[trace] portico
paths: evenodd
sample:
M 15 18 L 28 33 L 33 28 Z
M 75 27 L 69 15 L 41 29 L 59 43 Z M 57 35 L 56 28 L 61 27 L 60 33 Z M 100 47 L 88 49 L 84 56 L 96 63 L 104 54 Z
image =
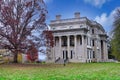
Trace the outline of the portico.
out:
M 75 57 L 76 55 L 77 57 L 77 51 L 76 50 L 77 46 L 83 46 L 84 42 L 83 40 L 85 39 L 81 37 L 85 37 L 81 35 L 66 35 L 68 36 L 64 35 L 66 36 L 63 35 L 61 36 L 56 36 L 54 37 L 55 41 L 54 39 L 55 43 L 54 41 L 55 45 L 55 47 L 57 47 L 58 48 L 59 46 L 59 52 L 61 53 L 60 56 L 60 58 L 67 59 L 65 58 L 74 59 Z M 56 59 L 58 58 L 57 56 Z
M 85 61 L 86 55 L 84 54 L 86 50 L 85 46 L 87 43 L 86 44 L 87 40 L 86 35 L 81 34 L 73 35 L 66 35 L 68 34 L 64 35 L 60 35 L 60 34 L 56 36 L 54 36 L 54 44 L 55 42 L 54 51 L 55 56 L 57 52 L 58 53 L 57 56 L 54 57 L 56 61 L 58 58 L 65 59 L 69 59 L 70 62 L 75 62 L 79 60 L 77 59 L 80 59 L 79 62 Z

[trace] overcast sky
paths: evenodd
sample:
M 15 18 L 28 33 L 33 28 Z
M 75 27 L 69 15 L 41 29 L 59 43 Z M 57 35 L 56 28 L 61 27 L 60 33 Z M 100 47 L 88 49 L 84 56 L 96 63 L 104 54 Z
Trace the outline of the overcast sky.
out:
M 80 12 L 81 16 L 83 17 L 87 17 L 91 20 L 94 20 L 98 22 L 103 26 L 106 31 L 106 32 L 110 32 L 112 25 L 113 21 L 114 17 L 113 19 L 113 14 L 114 14 L 116 9 L 120 7 L 120 0 L 45 0 L 45 1 L 47 8 L 48 11 L 47 24 L 49 24 L 50 20 L 54 20 L 55 19 L 55 15 L 60 14 L 61 14 L 63 19 L 68 18 L 72 18 L 74 17 L 74 13 L 76 12 Z

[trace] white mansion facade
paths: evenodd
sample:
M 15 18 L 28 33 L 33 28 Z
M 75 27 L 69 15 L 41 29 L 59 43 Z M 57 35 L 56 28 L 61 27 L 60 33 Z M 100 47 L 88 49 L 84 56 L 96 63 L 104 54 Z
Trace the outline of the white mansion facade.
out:
M 49 52 L 48 53 L 48 57 L 47 61 L 50 62 L 55 62 L 62 59 L 64 60 L 68 60 L 68 62 L 106 62 L 108 59 L 107 41 L 107 36 L 104 29 L 103 28 L 100 24 L 94 21 L 92 21 L 85 17 L 80 17 L 80 13 L 78 12 L 77 12 L 73 15 L 75 16 L 74 18 L 66 19 L 61 19 L 61 15 L 56 15 L 56 20 L 52 20 L 50 24 L 51 30 L 53 32 L 54 40 L 54 47 L 50 49 L 52 50 Z

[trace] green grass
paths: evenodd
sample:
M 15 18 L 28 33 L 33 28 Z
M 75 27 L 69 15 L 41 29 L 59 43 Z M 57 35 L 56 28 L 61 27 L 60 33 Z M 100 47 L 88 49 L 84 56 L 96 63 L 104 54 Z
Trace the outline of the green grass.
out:
M 0 65 L 0 80 L 120 80 L 120 63 L 75 63 L 77 64 L 70 63 L 65 66 L 56 64 L 42 64 L 36 65 L 38 64 L 33 65 L 32 63 L 32 65 L 28 64 L 27 65 L 15 64 L 4 64 Z

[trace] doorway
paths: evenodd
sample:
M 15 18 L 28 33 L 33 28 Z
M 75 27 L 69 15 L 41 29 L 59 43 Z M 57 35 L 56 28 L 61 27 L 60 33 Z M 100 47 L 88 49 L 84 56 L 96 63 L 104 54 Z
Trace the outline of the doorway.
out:
M 67 50 L 63 50 L 63 59 L 68 59 L 68 51 Z

